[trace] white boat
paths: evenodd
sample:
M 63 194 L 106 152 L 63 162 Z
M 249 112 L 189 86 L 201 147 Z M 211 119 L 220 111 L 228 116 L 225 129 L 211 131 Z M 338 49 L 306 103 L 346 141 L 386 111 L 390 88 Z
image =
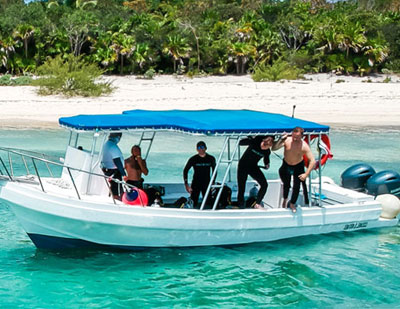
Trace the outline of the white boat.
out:
M 236 197 L 237 185 L 230 177 L 230 168 L 239 159 L 239 140 L 248 135 L 271 134 L 278 135 L 290 131 L 296 126 L 304 127 L 306 136 L 314 135 L 319 139 L 328 134 L 330 127 L 282 115 L 243 110 L 239 111 L 216 110 L 194 111 L 171 110 L 167 111 L 155 111 L 133 110 L 117 115 L 81 115 L 59 119 L 60 125 L 71 132 L 65 156 L 61 161 L 52 160 L 24 151 L 0 147 L 0 173 L 6 182 L 0 189 L 0 198 L 6 201 L 37 248 L 67 248 L 104 246 L 124 249 L 233 245 L 270 241 L 313 234 L 349 231 L 393 226 L 398 224 L 398 216 L 388 220 L 381 218 L 382 204 L 372 196 L 341 187 L 322 177 L 320 168 L 316 173 L 317 179 L 308 183 L 311 206 L 301 206 L 304 197 L 300 192 L 298 212 L 293 213 L 288 208 L 280 208 L 282 196 L 282 185 L 280 180 L 268 180 L 269 186 L 263 201 L 266 209 L 217 209 L 219 194 L 208 210 L 204 198 L 200 209 L 161 207 L 150 207 L 126 205 L 110 196 L 106 178 L 100 168 L 101 147 L 110 132 L 141 132 L 141 143 L 147 142 L 147 156 L 153 142 L 157 140 L 156 133 L 162 131 L 196 135 L 223 136 L 224 142 L 207 194 L 227 184 L 232 190 L 232 198 Z M 152 184 L 164 187 L 163 201 L 167 206 L 186 194 L 183 183 L 164 183 Z M 78 149 L 78 141 L 81 135 L 89 135 L 93 138 L 92 149 L 87 151 Z M 21 158 L 27 175 L 14 175 L 13 168 L 16 158 Z M 56 177 L 50 172 L 54 166 L 62 170 L 61 176 Z M 45 164 L 49 170 L 47 177 L 37 164 Z M 217 172 L 222 179 L 219 184 L 212 185 Z M 246 186 L 248 192 L 255 184 L 250 180 Z

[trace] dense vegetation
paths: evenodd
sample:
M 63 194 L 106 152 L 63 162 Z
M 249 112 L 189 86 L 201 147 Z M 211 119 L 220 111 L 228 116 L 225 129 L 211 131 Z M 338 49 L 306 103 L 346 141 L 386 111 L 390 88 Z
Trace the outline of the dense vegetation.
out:
M 26 4 L 21 0 L 0 0 L 0 73 L 18 74 L 37 73 L 39 68 L 48 58 L 69 59 L 71 53 L 98 67 L 101 71 L 116 74 L 146 74 L 150 76 L 156 72 L 162 73 L 209 74 L 242 74 L 250 72 L 261 81 L 267 75 L 274 79 L 282 71 L 288 70 L 288 75 L 304 72 L 337 72 L 360 75 L 388 70 L 395 72 L 400 72 L 400 1 L 392 0 L 327 1 L 323 0 L 135 0 L 128 1 L 114 0 L 56 0 L 31 2 Z

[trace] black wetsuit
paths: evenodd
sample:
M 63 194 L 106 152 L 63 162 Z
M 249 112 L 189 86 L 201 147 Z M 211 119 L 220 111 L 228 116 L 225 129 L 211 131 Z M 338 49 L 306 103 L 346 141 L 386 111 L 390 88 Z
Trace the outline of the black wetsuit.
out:
M 244 139 L 240 141 L 240 145 L 249 145 L 239 161 L 238 168 L 237 176 L 238 186 L 238 194 L 237 198 L 239 207 L 244 208 L 244 197 L 246 182 L 249 174 L 253 179 L 257 181 L 260 186 L 257 196 L 256 203 L 260 204 L 267 190 L 268 186 L 267 181 L 258 164 L 259 160 L 263 157 L 264 165 L 267 166 L 271 160 L 269 159 L 271 152 L 270 148 L 265 150 L 261 149 L 261 142 L 266 137 L 258 136 L 257 137 Z
M 300 187 L 301 182 L 303 186 L 303 190 L 304 200 L 305 204 L 309 204 L 308 194 L 307 189 L 306 183 L 300 180 L 298 176 L 305 172 L 304 166 L 304 160 L 295 165 L 290 165 L 283 160 L 282 164 L 279 170 L 279 174 L 281 179 L 283 183 L 283 195 L 284 199 L 288 198 L 289 191 L 291 184 L 290 185 L 292 174 L 293 176 L 293 189 L 292 196 L 290 201 L 292 204 L 296 204 L 299 195 Z
M 192 191 L 191 196 L 190 196 L 196 208 L 198 200 L 201 191 L 203 198 L 205 194 L 209 183 L 211 178 L 211 170 L 214 170 L 216 165 L 216 161 L 214 157 L 206 153 L 205 157 L 202 157 L 198 154 L 191 157 L 188 161 L 183 171 L 183 176 L 185 185 L 189 183 L 187 179 L 188 175 L 188 171 L 193 167 L 194 171 L 193 177 L 191 185 Z

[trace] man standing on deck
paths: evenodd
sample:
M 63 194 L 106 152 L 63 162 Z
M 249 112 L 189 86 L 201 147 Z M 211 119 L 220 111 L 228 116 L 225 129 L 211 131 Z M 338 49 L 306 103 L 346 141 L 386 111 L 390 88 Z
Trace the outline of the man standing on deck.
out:
M 254 208 L 259 209 L 263 209 L 264 207 L 262 201 L 267 191 L 268 183 L 263 173 L 257 163 L 263 158 L 264 166 L 265 169 L 269 169 L 270 163 L 271 148 L 274 144 L 274 136 L 257 136 L 255 137 L 249 137 L 241 140 L 239 145 L 248 145 L 248 147 L 240 159 L 238 165 L 237 177 L 238 189 L 238 196 L 237 194 L 238 206 L 241 208 L 245 208 L 245 204 L 244 197 L 247 179 L 249 175 L 259 184 L 260 188 L 258 191 L 255 203 Z
M 209 183 L 211 178 L 211 174 L 214 170 L 216 165 L 215 157 L 206 153 L 207 148 L 205 142 L 199 141 L 196 146 L 198 154 L 191 157 L 186 164 L 183 171 L 183 175 L 185 187 L 187 192 L 190 193 L 190 198 L 192 199 L 194 208 L 196 208 L 200 193 L 201 191 L 203 199 L 204 197 Z M 189 185 L 188 180 L 188 172 L 193 166 L 194 172 L 193 177 L 191 185 Z
M 300 189 L 300 183 L 303 183 L 303 192 L 305 204 L 309 204 L 307 189 L 305 183 L 306 178 L 308 177 L 315 165 L 315 159 L 308 144 L 303 141 L 303 135 L 304 129 L 300 127 L 297 127 L 293 129 L 291 136 L 284 134 L 272 149 L 276 150 L 284 146 L 284 158 L 281 166 L 279 170 L 279 174 L 283 184 L 283 200 L 282 207 L 286 208 L 287 206 L 289 190 L 291 185 L 290 182 L 293 174 L 293 191 L 289 206 L 292 212 L 296 213 L 296 204 Z M 306 171 L 304 171 L 304 164 L 303 157 L 305 155 L 309 161 L 309 165 Z
M 121 139 L 122 133 L 111 133 L 109 136 L 107 141 L 104 145 L 102 151 L 102 161 L 101 159 L 102 169 L 103 173 L 107 176 L 111 176 L 113 179 L 122 180 L 122 176 L 126 176 L 124 168 L 124 159 L 121 151 L 117 145 Z M 113 195 L 114 199 L 121 200 L 122 189 L 121 185 L 113 181 L 110 181 L 111 191 Z
M 142 174 L 147 175 L 149 171 L 147 167 L 146 160 L 141 157 L 141 149 L 139 145 L 134 145 L 131 149 L 131 154 L 132 154 L 129 158 L 125 160 L 125 168 L 128 175 L 124 179 L 127 183 L 138 188 L 143 189 L 143 183 L 144 179 L 142 178 Z

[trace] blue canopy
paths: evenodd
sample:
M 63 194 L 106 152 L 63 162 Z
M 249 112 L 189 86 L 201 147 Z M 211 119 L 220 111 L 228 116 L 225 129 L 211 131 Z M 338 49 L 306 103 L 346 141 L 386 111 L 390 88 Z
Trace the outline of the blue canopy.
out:
M 218 110 L 210 109 L 193 111 L 181 110 L 154 111 L 146 110 L 136 110 L 126 111 L 121 114 L 109 115 L 79 115 L 71 117 L 64 117 L 59 119 L 60 125 L 71 129 L 87 131 L 118 131 L 130 129 L 137 129 L 172 130 L 192 133 L 212 135 L 217 134 L 260 134 L 288 132 L 298 126 L 304 128 L 305 133 L 325 133 L 329 131 L 329 127 L 312 122 L 290 117 L 284 115 L 247 110 Z

